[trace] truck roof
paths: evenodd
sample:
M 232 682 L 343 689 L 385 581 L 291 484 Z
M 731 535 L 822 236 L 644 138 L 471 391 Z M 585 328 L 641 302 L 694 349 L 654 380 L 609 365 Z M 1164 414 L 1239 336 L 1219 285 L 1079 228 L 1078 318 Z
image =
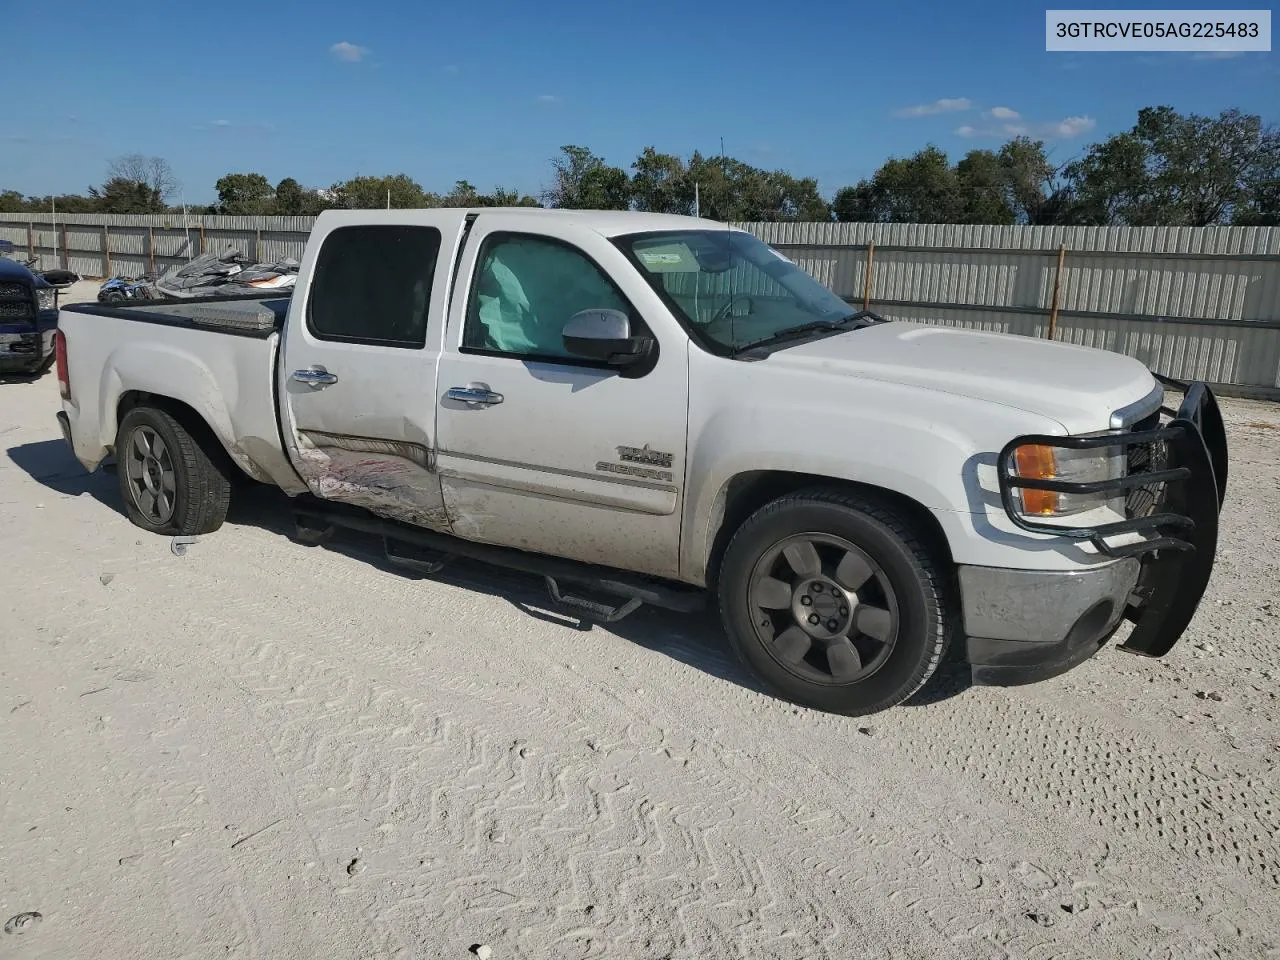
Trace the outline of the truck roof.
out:
M 584 210 L 525 207 L 475 207 L 471 208 L 431 208 L 396 210 L 331 210 L 320 213 L 317 225 L 345 221 L 358 224 L 403 223 L 412 222 L 415 214 L 453 211 L 481 216 L 498 213 L 538 219 L 553 217 L 570 221 L 608 237 L 632 233 L 698 229 L 726 230 L 728 225 L 710 219 L 679 215 L 630 211 Z

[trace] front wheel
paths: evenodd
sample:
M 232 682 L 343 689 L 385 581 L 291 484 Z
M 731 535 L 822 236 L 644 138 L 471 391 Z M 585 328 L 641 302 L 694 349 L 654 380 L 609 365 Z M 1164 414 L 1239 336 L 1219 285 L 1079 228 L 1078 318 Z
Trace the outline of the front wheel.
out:
M 171 536 L 191 536 L 213 532 L 223 524 L 229 508 L 232 472 L 221 449 L 209 450 L 181 423 L 166 411 L 153 407 L 137 407 L 126 414 L 119 427 L 116 442 L 117 477 L 127 516 L 136 525 L 151 532 Z
M 743 524 L 727 547 L 720 570 L 718 590 L 723 625 L 740 659 L 773 690 L 795 703 L 839 714 L 864 716 L 904 702 L 928 681 L 947 652 L 952 618 L 945 567 L 908 517 L 870 500 L 836 491 L 820 490 L 784 497 L 760 509 Z

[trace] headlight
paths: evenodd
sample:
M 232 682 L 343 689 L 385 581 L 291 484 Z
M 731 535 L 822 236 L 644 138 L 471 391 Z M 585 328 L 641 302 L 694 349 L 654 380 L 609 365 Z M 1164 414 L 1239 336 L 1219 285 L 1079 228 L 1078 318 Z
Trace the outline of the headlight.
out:
M 1074 483 L 1103 481 L 1123 477 L 1126 471 L 1126 460 L 1121 446 L 1079 450 L 1035 444 L 1025 444 L 1014 449 L 1005 468 L 1010 476 L 1040 480 L 1053 480 Z M 1069 516 L 1105 506 L 1124 514 L 1125 496 L 1123 491 L 1084 494 L 1015 487 L 1017 501 L 1024 516 L 1047 517 Z
M 38 309 L 42 311 L 56 309 L 57 295 L 56 289 L 50 288 L 39 288 L 36 290 L 38 305 Z

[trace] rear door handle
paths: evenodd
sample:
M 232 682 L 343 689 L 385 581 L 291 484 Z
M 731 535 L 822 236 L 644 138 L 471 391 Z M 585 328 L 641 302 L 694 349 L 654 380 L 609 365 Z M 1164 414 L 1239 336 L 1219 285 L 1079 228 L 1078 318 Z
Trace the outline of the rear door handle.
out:
M 317 388 L 327 386 L 337 382 L 339 377 L 322 369 L 312 368 L 296 370 L 290 375 L 293 380 Z
M 471 383 L 464 387 L 454 387 L 447 390 L 445 395 L 447 399 L 463 402 L 474 406 L 486 406 L 499 404 L 503 402 L 504 398 L 502 394 L 490 390 L 487 384 L 479 383 Z

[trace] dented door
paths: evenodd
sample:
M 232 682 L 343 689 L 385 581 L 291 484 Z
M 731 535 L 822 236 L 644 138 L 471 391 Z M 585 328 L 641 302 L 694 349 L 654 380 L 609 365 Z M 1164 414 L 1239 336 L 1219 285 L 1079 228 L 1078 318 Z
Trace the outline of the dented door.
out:
M 315 496 L 366 508 L 382 516 L 437 530 L 448 528 L 436 466 L 435 395 L 440 319 L 444 316 L 452 258 L 464 217 L 460 211 L 399 211 L 370 225 L 367 213 L 331 214 L 317 222 L 290 309 L 278 377 L 285 441 L 295 467 Z
M 685 462 L 688 384 L 687 345 L 656 295 L 604 236 L 548 216 L 535 222 L 519 214 L 481 214 L 471 231 L 462 258 L 441 360 L 437 396 L 442 488 L 455 533 L 466 538 L 662 576 L 676 576 Z M 620 309 L 659 340 L 658 362 L 642 376 L 625 377 L 616 370 L 566 355 L 560 331 L 574 311 L 598 308 Z

